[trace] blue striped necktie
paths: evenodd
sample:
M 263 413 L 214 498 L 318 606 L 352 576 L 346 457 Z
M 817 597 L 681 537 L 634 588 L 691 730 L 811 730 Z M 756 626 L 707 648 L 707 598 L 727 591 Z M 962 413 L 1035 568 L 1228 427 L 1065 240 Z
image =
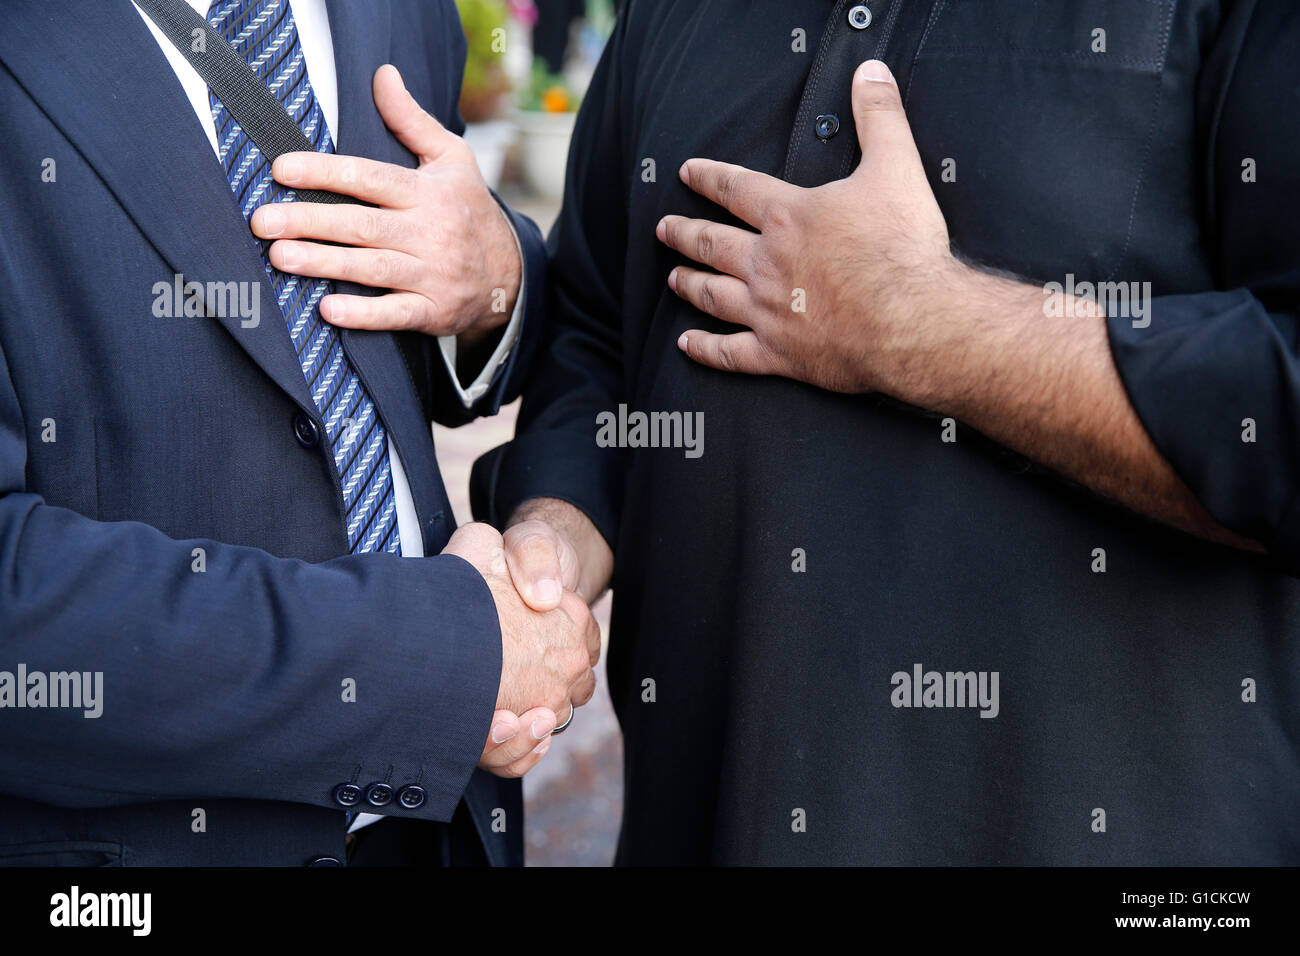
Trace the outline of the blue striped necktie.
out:
M 384 552 L 401 553 L 385 426 L 343 348 L 338 331 L 319 317 L 319 301 L 333 290 L 330 281 L 285 274 L 273 268 L 267 255 L 271 242 L 261 241 L 264 265 L 285 320 L 313 400 L 323 422 L 341 484 L 349 545 L 352 553 Z M 289 0 L 218 0 L 211 5 L 207 19 L 239 52 L 272 90 L 318 152 L 333 152 L 333 142 L 311 85 Z M 263 203 L 294 200 L 294 193 L 273 181 L 270 164 L 214 95 L 210 98 L 220 158 L 234 196 L 246 221 Z

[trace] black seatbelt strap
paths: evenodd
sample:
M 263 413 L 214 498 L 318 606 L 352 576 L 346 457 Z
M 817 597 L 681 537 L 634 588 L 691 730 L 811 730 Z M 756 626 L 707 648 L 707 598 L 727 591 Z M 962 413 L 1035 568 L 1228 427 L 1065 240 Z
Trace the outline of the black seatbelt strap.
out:
M 287 152 L 314 151 L 311 142 L 258 74 L 220 33 L 183 0 L 134 0 L 192 66 L 269 162 Z M 330 192 L 304 189 L 295 191 L 299 201 L 325 203 L 356 203 L 355 199 Z

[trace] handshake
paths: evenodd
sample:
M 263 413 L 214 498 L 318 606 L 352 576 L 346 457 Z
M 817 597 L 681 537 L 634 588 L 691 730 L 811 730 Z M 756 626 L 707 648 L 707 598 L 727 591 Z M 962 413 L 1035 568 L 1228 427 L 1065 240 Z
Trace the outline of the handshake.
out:
M 545 756 L 556 728 L 566 726 L 576 710 L 592 698 L 601 646 L 601 634 L 587 603 L 605 588 L 613 554 L 584 514 L 564 502 L 540 499 L 523 507 L 503 536 L 487 524 L 475 523 L 462 526 L 453 535 L 442 553 L 456 555 L 474 566 L 488 584 L 495 602 L 502 640 L 502 674 L 494 716 L 478 767 L 502 777 L 521 777 Z

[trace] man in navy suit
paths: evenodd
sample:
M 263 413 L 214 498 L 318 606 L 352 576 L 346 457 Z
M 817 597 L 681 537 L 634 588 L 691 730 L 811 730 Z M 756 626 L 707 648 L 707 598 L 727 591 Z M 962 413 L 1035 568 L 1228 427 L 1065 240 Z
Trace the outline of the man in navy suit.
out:
M 500 535 L 481 524 L 457 531 L 435 457 L 429 421 L 457 424 L 494 411 L 517 393 L 538 333 L 545 257 L 536 227 L 496 202 L 455 130 L 465 43 L 452 1 L 190 0 L 265 82 L 314 147 L 270 163 L 141 8 L 126 0 L 65 0 L 9 8 L 0 42 L 0 157 L 5 179 L 0 247 L 0 795 L 0 864 L 159 864 L 518 863 L 523 850 L 519 777 L 544 755 L 554 729 L 591 696 L 599 637 L 582 600 L 549 581 L 514 586 Z M 339 206 L 293 201 L 295 187 L 331 190 L 355 200 Z M 383 290 L 349 281 L 380 273 Z

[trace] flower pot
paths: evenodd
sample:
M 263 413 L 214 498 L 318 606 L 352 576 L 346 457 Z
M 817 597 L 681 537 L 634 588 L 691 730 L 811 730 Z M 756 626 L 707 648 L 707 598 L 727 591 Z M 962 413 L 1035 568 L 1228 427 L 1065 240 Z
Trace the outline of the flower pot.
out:
M 516 135 L 516 127 L 507 120 L 491 120 L 493 121 L 467 124 L 463 138 L 473 152 L 481 173 L 488 186 L 494 190 L 499 187 L 507 152 Z
M 551 113 L 521 109 L 514 114 L 514 121 L 519 131 L 520 161 L 525 183 L 534 194 L 542 198 L 557 200 L 562 199 L 569 146 L 576 117 L 574 113 Z

